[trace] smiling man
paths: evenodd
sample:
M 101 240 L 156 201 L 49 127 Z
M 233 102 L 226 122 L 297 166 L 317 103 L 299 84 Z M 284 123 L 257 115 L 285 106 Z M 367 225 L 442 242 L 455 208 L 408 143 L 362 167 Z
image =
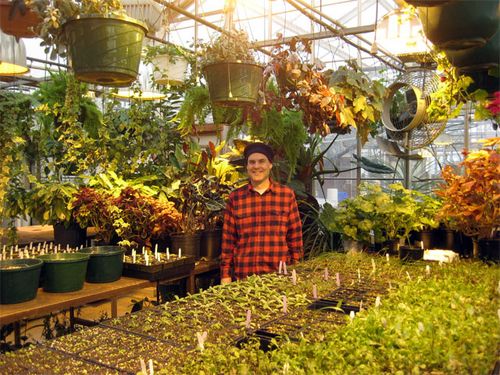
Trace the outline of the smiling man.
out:
M 274 272 L 278 271 L 280 261 L 292 264 L 301 258 L 303 251 L 301 223 L 294 192 L 288 187 L 279 184 L 271 180 L 270 175 L 273 165 L 273 151 L 268 145 L 261 143 L 251 143 L 245 148 L 244 153 L 249 180 L 248 184 L 232 192 L 227 203 L 224 219 L 221 262 L 221 284 L 232 282 L 232 271 L 236 280 L 242 279 L 250 275 Z

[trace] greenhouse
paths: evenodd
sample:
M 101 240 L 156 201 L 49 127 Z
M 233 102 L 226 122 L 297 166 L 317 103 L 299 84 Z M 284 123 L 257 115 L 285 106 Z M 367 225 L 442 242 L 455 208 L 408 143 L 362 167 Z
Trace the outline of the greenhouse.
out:
M 489 0 L 0 0 L 0 374 L 500 374 L 500 53 L 500 1 Z

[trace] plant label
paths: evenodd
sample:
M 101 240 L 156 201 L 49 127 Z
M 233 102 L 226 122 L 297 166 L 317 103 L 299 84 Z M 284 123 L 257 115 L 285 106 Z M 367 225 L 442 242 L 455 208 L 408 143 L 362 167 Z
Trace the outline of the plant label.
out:
M 287 272 L 287 268 L 286 263 L 287 262 L 283 261 L 283 274 L 285 275 L 289 274 Z
M 377 272 L 376 271 L 376 264 L 373 258 L 371 260 L 373 273 Z
M 282 274 L 282 269 L 283 261 L 280 260 L 279 265 L 278 274 Z
M 358 278 L 358 282 L 361 282 L 361 277 L 360 270 L 358 267 L 357 272 Z
M 355 317 L 355 312 L 353 311 L 351 311 L 349 316 L 351 320 L 352 321 Z
M 202 332 L 204 333 L 197 332 L 196 335 L 198 342 L 198 346 L 201 351 L 205 350 L 204 349 L 204 343 L 206 340 L 208 332 L 206 331 Z
M 251 311 L 249 308 L 246 313 L 246 321 L 245 323 L 246 329 L 250 329 L 251 325 Z
M 178 258 L 180 259 L 182 256 L 182 251 L 180 247 L 178 250 Z
M 375 302 L 375 307 L 379 307 L 381 304 L 381 300 L 380 296 L 377 296 Z
M 386 260 L 388 264 L 390 260 L 390 257 L 388 253 L 386 255 Z
M 145 375 L 147 375 L 147 371 L 145 362 L 143 358 L 140 358 L 140 360 L 141 372 Z
M 430 275 L 430 266 L 428 265 L 426 265 L 425 271 L 427 275 Z
M 324 278 L 327 282 L 329 278 L 329 275 L 328 268 L 325 268 L 324 273 Z
M 149 373 L 150 375 L 154 375 L 153 360 L 151 359 L 150 358 L 148 362 L 149 368 Z
M 313 299 L 317 299 L 318 297 L 317 288 L 318 287 L 314 284 L 312 288 Z
M 286 315 L 287 311 L 287 298 L 285 294 L 283 297 L 283 313 L 285 313 Z
M 167 260 L 170 260 L 170 252 L 168 247 L 166 248 Z
M 341 284 L 340 279 L 340 275 L 337 271 L 336 276 L 336 283 L 337 287 L 340 287 Z
M 297 283 L 297 276 L 296 271 L 294 268 L 292 271 L 292 284 L 295 286 Z

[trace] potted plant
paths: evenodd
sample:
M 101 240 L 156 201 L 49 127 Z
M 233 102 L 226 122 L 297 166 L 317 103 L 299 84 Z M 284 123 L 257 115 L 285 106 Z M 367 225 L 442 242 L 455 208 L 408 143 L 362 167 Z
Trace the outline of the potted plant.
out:
M 27 6 L 31 1 L 15 0 L 0 0 L 0 29 L 7 34 L 13 35 L 17 38 L 32 38 L 36 36 L 35 28 L 42 21 L 38 14 L 34 12 Z
M 184 84 L 186 77 L 188 66 L 193 59 L 189 53 L 181 47 L 173 44 L 165 44 L 167 45 L 147 46 L 144 61 L 146 63 L 150 63 L 154 66 L 153 75 L 153 79 L 156 84 L 163 85 L 170 85 L 175 86 Z
M 257 64 L 246 32 L 242 30 L 232 30 L 223 33 L 210 43 L 204 46 L 200 56 L 200 63 L 209 88 L 211 101 L 216 104 L 224 106 L 244 106 L 255 104 L 257 100 L 263 72 L 263 67 Z
M 150 196 L 143 194 L 137 190 L 130 187 L 125 187 L 121 192 L 119 196 L 113 200 L 113 204 L 117 209 L 114 219 L 113 225 L 118 235 L 122 238 L 121 245 L 131 247 L 144 247 L 151 249 L 152 239 L 156 236 L 173 231 L 177 227 L 181 217 L 179 213 L 175 208 L 173 203 L 165 200 L 161 201 Z
M 114 220 L 118 213 L 118 207 L 113 204 L 113 195 L 104 190 L 87 187 L 81 187 L 73 196 L 70 206 L 74 220 L 82 227 L 95 227 L 97 230 L 96 239 L 104 245 L 111 245 L 111 241 L 115 233 L 114 225 Z
M 48 2 L 44 0 L 33 0 L 30 6 L 42 16 L 43 20 L 38 29 L 39 35 L 42 39 L 47 52 L 52 49 L 51 57 L 54 58 L 58 55 L 65 56 L 67 51 L 73 69 L 77 78 L 82 81 L 107 86 L 128 86 L 136 79 L 140 62 L 142 46 L 142 41 L 147 31 L 145 24 L 125 15 L 121 2 L 116 0 L 84 0 L 77 2 L 66 0 L 56 3 Z
M 341 123 L 345 123 L 355 128 L 363 146 L 368 140 L 369 134 L 376 130 L 376 123 L 380 120 L 383 107 L 383 101 L 385 89 L 381 82 L 377 80 L 371 80 L 359 67 L 352 59 L 347 66 L 343 66 L 332 72 L 329 80 L 330 90 L 343 97 L 343 106 L 340 112 Z
M 477 243 L 477 251 L 475 247 L 474 255 L 487 259 L 498 261 L 500 260 L 498 231 L 500 227 L 500 219 L 498 214 L 500 207 L 500 197 L 498 189 L 500 178 L 498 167 L 500 159 L 499 138 L 492 138 L 485 141 L 484 146 L 481 150 L 470 152 L 464 150 L 464 160 L 458 166 L 463 169 L 463 173 L 453 169 L 452 166 L 446 166 L 442 172 L 444 182 L 436 193 L 443 201 L 443 205 L 438 215 L 450 228 L 458 230 L 475 239 Z
M 498 19 L 497 12 L 498 2 L 494 1 L 482 1 L 478 2 L 466 1 L 450 1 L 439 6 L 418 8 L 419 16 L 422 22 L 423 29 L 426 36 L 435 46 L 441 49 L 457 50 L 482 46 L 494 35 L 498 27 Z

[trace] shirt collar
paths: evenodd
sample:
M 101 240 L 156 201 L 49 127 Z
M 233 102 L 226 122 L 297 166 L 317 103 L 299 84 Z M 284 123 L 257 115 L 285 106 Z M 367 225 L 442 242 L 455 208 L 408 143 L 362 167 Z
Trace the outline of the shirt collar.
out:
M 275 188 L 275 184 L 271 178 L 270 180 L 270 184 L 268 188 L 264 193 L 271 192 L 273 192 Z M 254 191 L 254 189 L 252 185 L 249 180 L 248 187 L 248 191 Z

